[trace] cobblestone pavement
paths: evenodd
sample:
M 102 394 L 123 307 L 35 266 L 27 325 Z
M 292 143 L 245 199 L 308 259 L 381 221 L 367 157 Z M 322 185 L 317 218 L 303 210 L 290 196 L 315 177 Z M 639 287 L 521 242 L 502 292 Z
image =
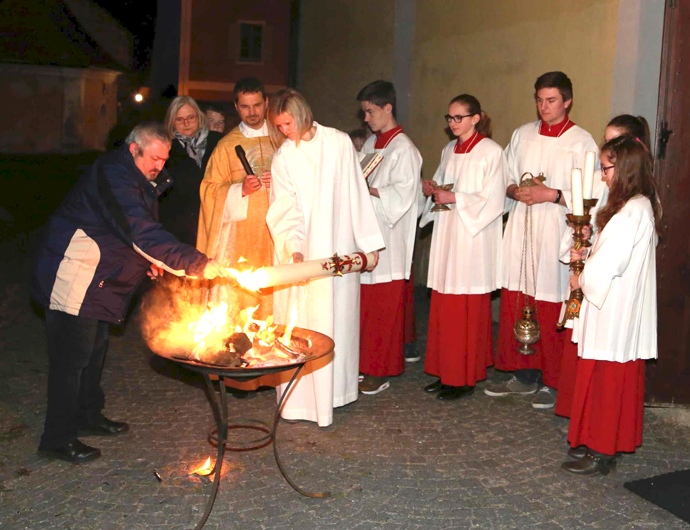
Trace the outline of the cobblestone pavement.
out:
M 662 420 L 647 411 L 643 448 L 620 459 L 617 473 L 607 477 L 575 478 L 558 470 L 565 454 L 567 421 L 548 411 L 533 410 L 527 398 L 489 398 L 479 390 L 464 400 L 443 403 L 421 391 L 431 380 L 420 363 L 408 365 L 406 374 L 392 379 L 390 389 L 376 396 L 361 396 L 357 402 L 336 411 L 334 425 L 323 430 L 310 423 L 281 424 L 278 435 L 282 459 L 293 479 L 308 491 L 332 490 L 332 498 L 312 499 L 299 496 L 280 475 L 270 447 L 255 451 L 226 453 L 220 492 L 206 529 L 357 529 L 368 530 L 535 529 L 548 530 L 593 528 L 675 530 L 689 527 L 679 519 L 622 488 L 624 481 L 690 467 L 690 429 Z M 123 437 L 84 439 L 102 450 L 102 458 L 80 466 L 40 459 L 35 453 L 42 428 L 46 381 L 45 339 L 41 320 L 21 301 L 0 330 L 0 529 L 119 529 L 192 529 L 203 513 L 210 483 L 187 474 L 215 452 L 205 438 L 213 419 L 200 377 L 150 354 L 141 338 L 135 318 L 121 331 L 113 335 L 103 377 L 107 397 L 106 414 L 113 419 L 129 421 L 132 430 Z M 230 399 L 230 413 L 267 420 L 271 418 L 276 393 L 272 389 L 243 400 Z M 428 300 L 423 289 L 418 292 L 420 347 L 422 352 Z

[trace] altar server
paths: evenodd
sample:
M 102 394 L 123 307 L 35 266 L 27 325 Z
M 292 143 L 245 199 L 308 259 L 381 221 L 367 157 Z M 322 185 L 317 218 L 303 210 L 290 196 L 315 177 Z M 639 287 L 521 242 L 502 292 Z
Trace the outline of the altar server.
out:
M 578 318 L 568 321 L 564 335 L 564 348 L 562 357 L 555 414 L 570 418 L 575 387 L 575 379 L 577 371 L 578 353 L 577 336 L 580 323 Z M 644 117 L 625 114 L 614 117 L 605 127 L 604 142 L 608 142 L 617 137 L 624 135 L 628 135 L 639 140 L 650 150 L 650 136 L 648 124 Z M 601 178 L 601 174 L 599 170 L 595 174 L 595 188 L 593 197 L 598 199 L 597 205 L 590 212 L 594 220 L 599 209 L 606 205 L 608 194 L 608 188 Z M 561 244 L 561 260 L 567 263 L 570 259 L 570 250 L 572 246 L 572 237 L 573 229 L 568 229 Z M 565 307 L 563 307 L 559 318 L 562 319 L 565 312 Z M 570 298 L 570 292 L 567 293 L 566 300 Z
M 573 122 L 568 115 L 573 99 L 572 82 L 563 72 L 549 72 L 539 77 L 535 84 L 535 101 L 541 119 L 521 126 L 514 132 L 506 151 L 508 178 L 506 209 L 510 212 L 503 240 L 502 286 L 498 344 L 496 351 L 496 367 L 502 370 L 516 371 L 512 378 L 504 382 L 487 384 L 485 393 L 491 396 L 537 393 L 532 402 L 533 408 L 549 408 L 555 405 L 563 344 L 563 335 L 556 332 L 556 324 L 567 289 L 568 267 L 558 261 L 560 245 L 566 227 L 567 200 L 570 195 L 571 169 L 584 167 L 585 151 L 598 151 L 597 146 L 591 135 Z M 518 345 L 513 335 L 514 325 L 522 304 L 521 291 L 536 298 L 537 317 L 541 332 L 541 340 L 534 345 L 537 354 L 527 357 L 516 352 Z M 527 205 L 531 207 L 532 228 L 531 233 L 536 281 L 534 286 L 531 260 L 523 264 L 527 267 L 520 280 Z M 543 173 L 544 183 L 535 178 L 536 187 L 519 187 L 522 175 L 528 172 L 537 177 Z
M 657 227 L 661 217 L 661 208 L 653 172 L 653 160 L 651 154 L 641 141 L 629 136 L 620 136 L 602 146 L 601 162 L 603 178 L 609 188 L 607 204 L 597 213 L 596 222 L 599 232 L 582 274 L 570 278 L 570 288 L 583 288 L 584 300 L 580 311 L 581 335 L 578 339 L 578 363 L 574 398 L 568 437 L 571 447 L 582 449 L 568 453 L 577 460 L 561 464 L 565 471 L 581 475 L 608 474 L 614 465 L 617 452 L 633 452 L 642 442 L 645 360 L 657 358 L 656 262 Z M 578 259 L 581 252 L 572 250 L 572 258 Z
M 451 131 L 457 138 L 446 145 L 432 182 L 423 182 L 423 194 L 428 196 L 420 226 L 434 221 L 427 286 L 432 289 L 425 367 L 427 373 L 437 376 L 438 380 L 425 387 L 425 391 L 437 394 L 439 400 L 453 400 L 472 393 L 477 380 L 486 379 L 486 367 L 493 363 L 491 292 L 499 287 L 499 269 L 501 257 L 502 215 L 505 201 L 506 165 L 502 148 L 492 140 L 490 119 L 481 109 L 480 103 L 474 96 L 463 94 L 451 100 L 445 118 Z M 451 205 L 451 211 L 431 211 L 434 203 Z M 439 189 L 444 185 L 452 185 L 450 192 Z
M 417 221 L 417 202 L 421 177 L 422 156 L 395 119 L 396 92 L 392 83 L 385 81 L 375 81 L 362 89 L 357 96 L 365 121 L 373 133 L 361 148 L 363 154 L 380 153 L 384 159 L 368 178 L 369 191 L 386 249 L 382 252 L 376 270 L 362 274 L 360 320 L 360 372 L 365 376 L 358 386 L 363 394 L 376 394 L 389 387 L 388 377 L 403 374 L 405 365 L 404 348 L 405 311 L 406 281 L 410 279 Z
M 353 144 L 347 134 L 314 122 L 309 104 L 296 90 L 286 89 L 277 93 L 269 102 L 269 133 L 279 147 L 274 155 L 271 168 L 272 176 L 271 201 L 266 220 L 275 244 L 275 263 L 282 264 L 360 251 L 376 253 L 385 246 Z M 292 306 L 296 304 L 298 315 L 297 326 L 312 329 L 330 336 L 336 342 L 334 355 L 306 365 L 283 405 L 282 417 L 289 420 L 309 420 L 324 428 L 333 422 L 333 408 L 343 406 L 358 398 L 359 335 L 356 331 L 359 324 L 360 274 L 349 274 L 339 278 L 327 277 L 274 290 L 274 316 L 277 323 L 287 323 Z M 285 390 L 286 380 L 278 388 L 278 397 Z

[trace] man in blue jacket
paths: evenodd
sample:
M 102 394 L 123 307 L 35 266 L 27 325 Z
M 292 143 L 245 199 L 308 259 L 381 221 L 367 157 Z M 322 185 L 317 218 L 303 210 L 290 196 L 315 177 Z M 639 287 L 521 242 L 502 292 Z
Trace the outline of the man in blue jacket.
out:
M 37 251 L 31 296 L 45 309 L 49 363 L 48 386 L 48 404 L 44 429 L 38 452 L 41 456 L 79 463 L 95 459 L 101 454 L 99 449 L 87 446 L 78 440 L 78 436 L 118 435 L 128 431 L 127 423 L 111 421 L 102 414 L 105 398 L 100 382 L 111 323 L 122 324 L 133 293 L 147 273 L 153 277 L 165 271 L 176 275 L 210 279 L 229 276 L 224 268 L 191 246 L 181 243 L 158 223 L 158 197 L 170 181 L 163 169 L 172 141 L 161 124 L 146 123 L 135 126 L 122 147 L 101 157 L 70 192 L 49 220 L 43 240 Z

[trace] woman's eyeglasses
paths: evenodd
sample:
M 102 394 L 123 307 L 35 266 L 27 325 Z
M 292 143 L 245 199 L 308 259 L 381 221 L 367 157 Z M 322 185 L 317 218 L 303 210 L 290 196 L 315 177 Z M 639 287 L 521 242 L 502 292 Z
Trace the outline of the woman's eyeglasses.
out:
M 602 173 L 604 176 L 608 176 L 607 173 L 607 172 L 615 167 L 615 165 L 612 165 L 608 166 L 602 166 L 601 169 Z
M 197 115 L 190 115 L 186 117 L 176 117 L 175 119 L 175 123 L 179 124 L 188 123 L 192 123 L 196 122 L 197 118 Z
M 464 118 L 470 117 L 473 115 L 457 115 L 453 116 L 447 113 L 444 117 L 446 121 L 446 122 L 450 123 L 452 121 L 456 123 L 461 123 Z

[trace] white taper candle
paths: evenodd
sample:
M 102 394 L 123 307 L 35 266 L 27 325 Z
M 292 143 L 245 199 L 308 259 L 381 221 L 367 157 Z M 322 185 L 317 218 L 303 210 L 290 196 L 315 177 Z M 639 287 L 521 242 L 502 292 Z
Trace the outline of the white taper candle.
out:
M 572 204 L 572 213 L 577 216 L 582 216 L 584 213 L 583 200 L 582 171 L 578 168 L 573 168 L 571 172 L 571 182 Z
M 595 161 L 596 153 L 592 151 L 587 151 L 586 153 L 584 170 L 583 191 L 583 199 L 592 199 Z

